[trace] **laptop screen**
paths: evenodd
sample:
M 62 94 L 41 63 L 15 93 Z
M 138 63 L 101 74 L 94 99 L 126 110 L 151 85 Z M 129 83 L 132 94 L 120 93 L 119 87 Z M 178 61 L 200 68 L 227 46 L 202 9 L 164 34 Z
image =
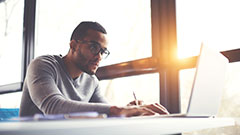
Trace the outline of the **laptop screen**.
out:
M 220 104 L 225 82 L 225 74 L 227 66 L 228 62 L 229 63 L 228 59 L 219 52 L 212 50 L 208 47 L 202 44 L 200 54 L 198 58 L 195 75 L 192 88 L 191 96 L 189 102 L 187 113 L 187 115 L 192 116 L 212 116 L 217 114 L 218 110 Z

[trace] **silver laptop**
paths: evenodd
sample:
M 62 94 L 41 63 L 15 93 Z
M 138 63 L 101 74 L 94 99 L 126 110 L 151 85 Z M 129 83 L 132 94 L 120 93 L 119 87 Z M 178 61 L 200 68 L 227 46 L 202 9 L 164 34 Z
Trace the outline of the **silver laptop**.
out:
M 150 117 L 155 117 L 153 118 L 160 117 L 211 117 L 216 115 L 218 111 L 220 105 L 224 87 L 226 69 L 229 62 L 228 59 L 219 52 L 212 50 L 206 46 L 202 44 L 201 48 L 197 63 L 196 70 L 192 87 L 191 95 L 189 101 L 188 108 L 186 113 L 174 114 L 166 115 L 148 116 L 145 118 Z
M 227 66 L 229 62 L 229 60 L 223 55 L 221 53 L 211 49 L 207 46 L 203 45 L 201 45 L 200 55 L 199 55 L 197 63 L 196 70 L 192 87 L 191 95 L 189 101 L 187 112 L 184 114 L 171 114 L 167 116 L 176 116 L 183 117 L 181 116 L 194 117 L 209 117 L 217 115 L 218 110 L 221 102 L 223 92 L 225 81 L 225 77 Z

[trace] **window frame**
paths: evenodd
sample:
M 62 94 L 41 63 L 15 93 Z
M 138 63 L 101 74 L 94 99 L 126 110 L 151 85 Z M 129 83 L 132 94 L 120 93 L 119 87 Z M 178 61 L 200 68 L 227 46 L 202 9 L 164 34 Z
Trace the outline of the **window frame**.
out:
M 22 65 L 21 78 L 21 82 L 14 83 L 0 86 L 0 94 L 4 94 L 13 92 L 17 92 L 22 90 L 23 84 L 24 81 L 27 68 L 27 67 L 34 55 L 34 51 L 35 27 L 35 20 L 36 4 L 36 0 L 25 0 L 24 3 L 24 8 L 23 27 L 22 54 Z
M 177 46 L 176 23 L 176 7 L 175 0 L 151 0 L 151 7 L 152 41 L 152 57 L 129 61 L 119 63 L 101 67 L 98 70 L 96 74 L 99 80 L 113 79 L 116 78 L 137 75 L 153 73 L 159 73 L 160 83 L 160 103 L 168 109 L 170 113 L 176 113 L 181 112 L 181 106 L 179 86 L 179 71 L 183 69 L 187 69 L 196 67 L 197 56 L 190 57 L 182 59 L 177 59 Z M 25 0 L 24 5 L 23 43 L 22 70 L 22 75 L 21 82 L 17 83 L 0 86 L 0 94 L 21 91 L 23 86 L 23 82 L 25 78 L 27 67 L 30 62 L 34 57 L 35 35 L 35 26 L 36 0 Z M 240 49 L 234 49 L 232 50 L 224 51 L 220 52 L 227 57 L 231 63 L 240 61 Z

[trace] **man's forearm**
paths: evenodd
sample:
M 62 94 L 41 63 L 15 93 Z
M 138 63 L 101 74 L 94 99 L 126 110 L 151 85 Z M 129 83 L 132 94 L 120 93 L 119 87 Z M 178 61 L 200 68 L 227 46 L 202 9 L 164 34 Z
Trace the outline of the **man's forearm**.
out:
M 89 103 L 78 101 L 71 100 L 67 100 L 60 96 L 61 95 L 56 95 L 54 96 L 48 98 L 50 99 L 46 99 L 41 106 L 41 111 L 45 114 L 60 114 L 78 112 L 92 112 L 104 113 L 108 115 L 110 114 L 109 109 L 110 109 L 110 105 L 101 103 Z

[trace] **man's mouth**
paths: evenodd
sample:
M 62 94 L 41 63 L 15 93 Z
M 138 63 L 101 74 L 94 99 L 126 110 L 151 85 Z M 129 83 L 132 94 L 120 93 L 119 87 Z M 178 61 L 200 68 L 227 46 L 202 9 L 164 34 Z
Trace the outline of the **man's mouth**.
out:
M 95 67 L 98 67 L 99 65 L 99 63 L 97 62 L 91 62 L 90 64 Z

